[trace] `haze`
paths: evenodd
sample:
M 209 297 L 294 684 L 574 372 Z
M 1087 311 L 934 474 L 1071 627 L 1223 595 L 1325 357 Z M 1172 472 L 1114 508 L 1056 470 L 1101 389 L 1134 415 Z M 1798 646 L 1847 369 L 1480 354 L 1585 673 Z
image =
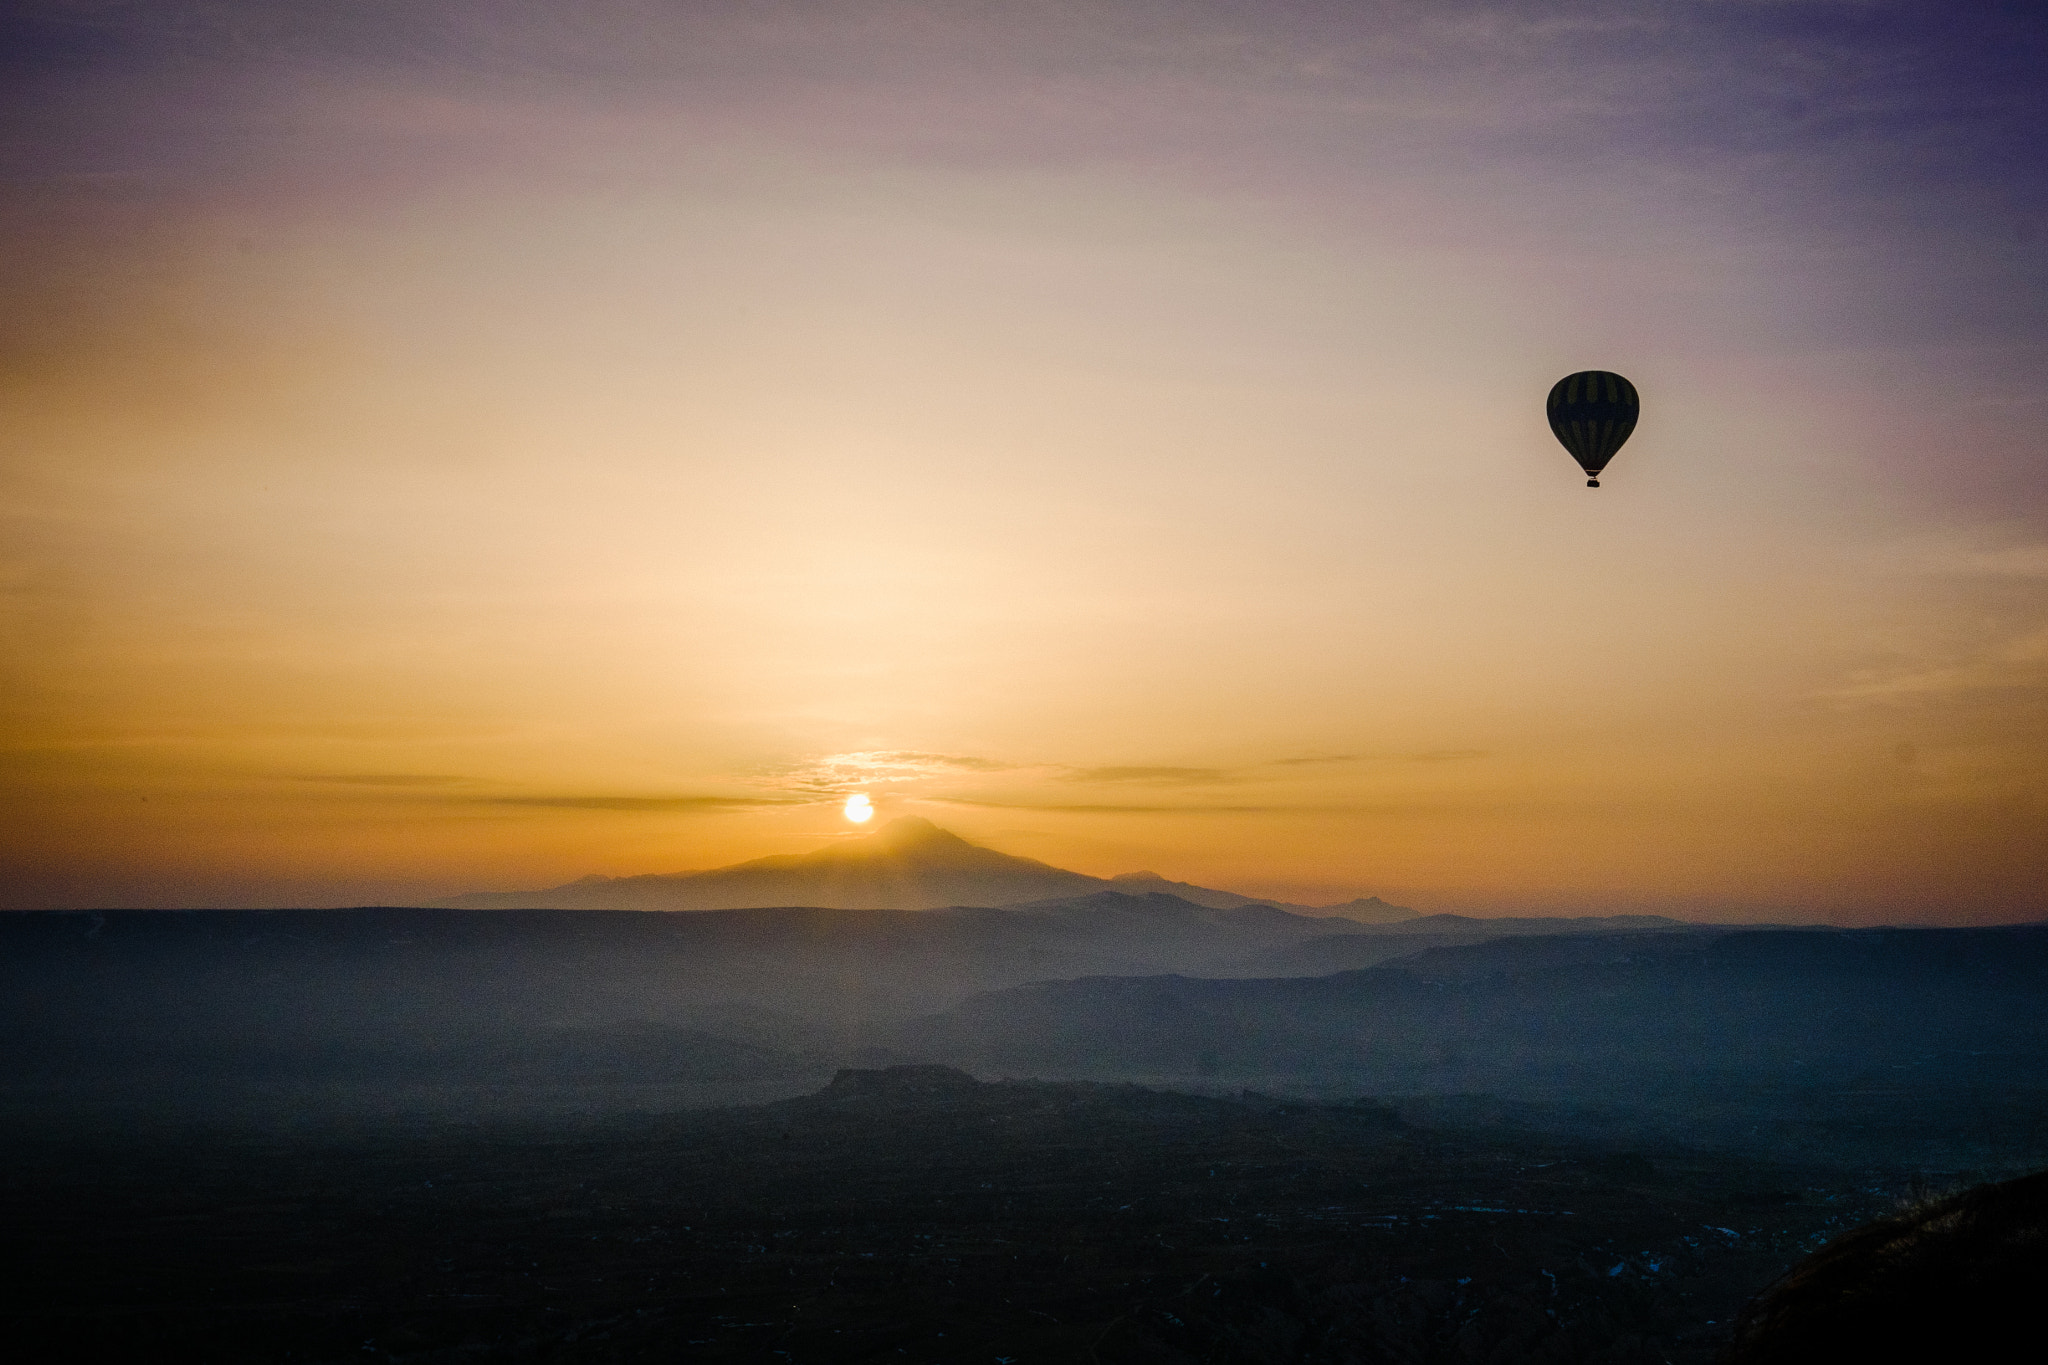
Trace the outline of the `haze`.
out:
M 1310 904 L 1375 894 L 1428 913 L 1668 913 L 1704 919 L 2007 922 L 2042 914 L 2048 622 L 2041 24 L 1913 4 L 355 4 L 38 4 L 10 7 L 0 149 L 0 511 L 5 513 L 5 904 L 23 907 L 388 904 L 735 863 L 848 835 L 847 797 L 1091 876 L 1137 871 Z M 1643 392 L 1643 423 L 1595 493 L 1548 434 L 1541 399 L 1555 377 L 1592 366 L 1624 372 Z

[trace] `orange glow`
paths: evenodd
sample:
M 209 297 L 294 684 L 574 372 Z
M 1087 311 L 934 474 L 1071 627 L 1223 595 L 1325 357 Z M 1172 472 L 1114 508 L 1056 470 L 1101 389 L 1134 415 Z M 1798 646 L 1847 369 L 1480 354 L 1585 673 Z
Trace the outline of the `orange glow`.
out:
M 1936 435 L 1918 396 L 1955 390 L 1963 341 L 1830 327 L 1841 300 L 1893 294 L 1893 280 L 1788 209 L 1772 223 L 1692 154 L 1648 180 L 1556 178 L 1501 158 L 1521 115 L 1482 83 L 1410 84 L 1393 68 L 1369 98 L 1315 94 L 1322 57 L 1203 66 L 1237 42 L 1190 43 L 1166 75 L 1077 75 L 943 24 L 899 46 L 948 78 L 803 75 L 817 50 L 763 23 L 631 44 L 616 80 L 390 66 L 273 77 L 262 63 L 192 75 L 54 83 L 43 95 L 51 170 L 7 183 L 0 344 L 4 894 L 15 906 L 398 903 L 603 874 L 680 871 L 813 847 L 880 804 L 999 848 L 1101 876 L 1134 870 L 1303 901 L 1378 894 L 1425 911 L 1669 911 L 1730 918 L 2024 919 L 2047 884 L 2048 517 L 2015 493 L 2048 433 L 2030 378 L 1983 377 Z M 1543 396 L 1563 373 L 1616 368 L 1642 390 L 1643 422 L 1594 495 L 1545 427 Z M 1914 482 L 1924 451 L 1991 449 L 1977 502 Z M 668 79 L 699 48 L 724 54 L 728 80 Z

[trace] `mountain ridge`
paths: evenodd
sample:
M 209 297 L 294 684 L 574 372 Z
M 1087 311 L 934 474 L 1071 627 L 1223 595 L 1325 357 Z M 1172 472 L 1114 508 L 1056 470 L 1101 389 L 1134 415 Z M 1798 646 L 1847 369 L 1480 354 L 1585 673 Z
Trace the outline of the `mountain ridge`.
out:
M 559 886 L 528 891 L 470 893 L 433 902 L 437 907 L 471 909 L 608 909 L 688 912 L 806 905 L 843 909 L 935 910 L 964 906 L 1010 906 L 1079 898 L 1104 892 L 1170 895 L 1214 911 L 1264 906 L 1294 914 L 1386 925 L 1419 916 L 1371 896 L 1331 907 L 1302 906 L 1174 881 L 1149 871 L 1100 878 L 976 845 L 918 816 L 896 818 L 874 833 L 801 853 L 771 855 L 703 871 L 582 878 Z

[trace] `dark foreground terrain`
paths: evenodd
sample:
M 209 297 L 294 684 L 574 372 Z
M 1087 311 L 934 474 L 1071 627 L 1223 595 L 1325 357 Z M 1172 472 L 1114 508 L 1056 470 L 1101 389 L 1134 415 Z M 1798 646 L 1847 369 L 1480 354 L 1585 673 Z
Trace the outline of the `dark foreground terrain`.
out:
M 1748 1298 L 1835 1231 L 1896 1208 L 1898 1198 L 2048 1167 L 2048 924 L 1949 930 L 1757 931 L 1651 924 L 1384 927 L 1343 934 L 1271 906 L 1204 907 L 1161 893 L 1060 903 L 913 913 L 782 908 L 694 914 L 441 910 L 50 913 L 0 917 L 0 1179 L 15 1270 L 0 1279 L 9 1358 L 175 1361 L 1123 1361 L 1708 1362 Z
M 1920 1177 L 1664 1147 L 1624 1152 L 1559 1135 L 1411 1126 L 1384 1105 L 1210 1098 L 1117 1085 L 978 1082 L 933 1066 L 844 1073 L 820 1094 L 744 1109 L 584 1120 L 254 1128 L 17 1126 L 1 1154 L 15 1268 L 1 1281 L 9 1356 L 20 1360 L 285 1361 L 1123 1361 L 1706 1362 L 1747 1298 L 1835 1231 L 1892 1208 Z M 1936 1174 L 1953 1185 L 2011 1171 Z

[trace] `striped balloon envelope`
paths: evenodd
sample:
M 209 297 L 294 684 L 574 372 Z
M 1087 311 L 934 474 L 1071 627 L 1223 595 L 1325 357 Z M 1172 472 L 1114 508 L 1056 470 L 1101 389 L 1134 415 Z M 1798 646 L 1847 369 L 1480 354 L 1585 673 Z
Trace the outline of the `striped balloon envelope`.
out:
M 1598 476 L 1633 432 L 1639 416 L 1639 399 L 1636 389 L 1625 377 L 1611 372 L 1594 370 L 1575 373 L 1558 381 L 1548 394 L 1547 413 L 1552 432 L 1588 474 L 1587 487 L 1599 487 Z

